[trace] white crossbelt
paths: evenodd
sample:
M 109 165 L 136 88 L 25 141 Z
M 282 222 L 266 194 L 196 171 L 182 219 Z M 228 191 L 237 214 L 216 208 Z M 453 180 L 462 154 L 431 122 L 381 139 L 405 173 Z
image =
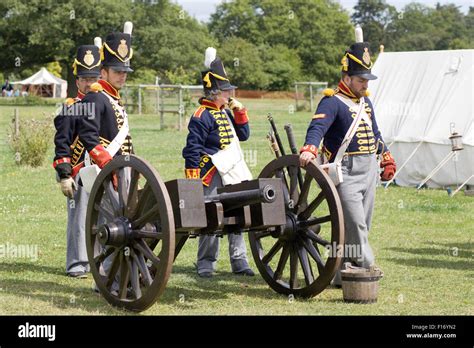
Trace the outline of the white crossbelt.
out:
M 214 154 L 209 156 L 221 177 L 223 185 L 236 184 L 246 180 L 252 180 L 252 175 L 245 161 L 240 144 L 239 140 L 231 120 L 227 117 L 233 135 L 233 139 L 229 145 L 225 149 L 221 150 Z
M 365 102 L 364 97 L 360 98 L 359 105 L 358 105 L 350 99 L 337 95 L 335 96 L 350 108 L 348 109 L 352 112 L 357 112 L 356 116 L 353 121 L 346 134 L 336 155 L 334 162 L 341 162 L 347 149 L 359 126 L 360 121 L 363 120 L 372 128 L 372 122 L 367 114 L 365 110 Z
M 110 143 L 105 149 L 111 157 L 114 157 L 121 147 L 125 140 L 129 132 L 128 116 L 124 108 L 114 99 L 104 92 L 101 92 L 107 97 L 112 105 L 122 114 L 124 121 L 121 128 L 118 133 Z M 91 190 L 96 178 L 100 172 L 100 168 L 96 165 L 91 163 L 90 156 L 88 152 L 86 152 L 84 160 L 84 167 L 79 171 L 79 175 L 81 179 L 84 188 L 87 193 L 90 193 Z
M 328 163 L 329 158 L 324 159 L 325 156 L 321 156 L 321 160 L 325 161 L 321 164 L 321 168 L 326 169 L 329 176 L 336 186 L 343 182 L 342 167 L 342 160 L 349 145 L 356 132 L 360 122 L 363 118 L 371 127 L 371 122 L 368 116 L 365 111 L 365 103 L 364 98 L 360 98 L 360 104 L 358 105 L 352 101 L 338 95 L 335 96 L 344 103 L 344 104 L 348 106 L 351 112 L 357 112 L 355 117 L 349 128 L 346 133 L 344 138 L 332 163 Z
M 125 140 L 129 132 L 128 116 L 124 108 L 113 98 L 106 93 L 102 91 L 102 93 L 108 98 L 111 104 L 113 104 L 122 115 L 124 120 L 124 122 L 119 132 L 115 137 L 105 149 L 109 153 L 111 157 L 114 157 L 121 147 Z M 90 157 L 88 152 L 86 151 L 84 163 L 86 167 L 91 165 Z

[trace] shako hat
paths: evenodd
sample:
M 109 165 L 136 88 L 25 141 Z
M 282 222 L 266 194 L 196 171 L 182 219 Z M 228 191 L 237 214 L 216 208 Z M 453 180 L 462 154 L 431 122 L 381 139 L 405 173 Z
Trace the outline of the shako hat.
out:
M 100 52 L 99 47 L 95 45 L 83 45 L 78 47 L 76 57 L 72 66 L 73 68 L 73 74 L 77 77 L 99 77 L 100 73 L 100 63 L 101 65 Z
M 358 24 L 355 29 L 356 42 L 349 47 L 346 51 L 341 61 L 342 67 L 342 71 L 347 73 L 350 76 L 359 76 L 362 78 L 369 80 L 374 80 L 378 78 L 371 73 L 372 64 L 371 57 L 369 49 L 369 43 L 363 41 L 363 34 L 362 29 Z
M 215 90 L 213 91 L 219 90 L 223 91 L 236 89 L 238 87 L 231 85 L 231 84 L 228 78 L 223 64 L 220 58 L 216 54 L 216 49 L 212 47 L 208 47 L 205 52 L 205 60 L 204 64 L 207 69 L 208 70 L 202 71 L 202 82 L 205 91 Z
M 133 55 L 133 50 L 131 46 L 131 34 L 133 27 L 132 22 L 126 22 L 124 26 L 124 33 L 116 32 L 110 33 L 106 38 L 102 48 L 102 65 L 105 67 L 110 67 L 117 71 L 134 72 L 130 67 L 130 61 Z

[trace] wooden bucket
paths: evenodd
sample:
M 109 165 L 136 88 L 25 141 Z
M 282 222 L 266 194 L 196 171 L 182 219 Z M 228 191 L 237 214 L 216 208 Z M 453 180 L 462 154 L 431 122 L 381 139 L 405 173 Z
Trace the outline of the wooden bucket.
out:
M 378 282 L 383 276 L 383 272 L 378 268 L 373 267 L 369 269 L 351 266 L 351 264 L 347 263 L 344 270 L 341 271 L 343 297 L 345 302 L 360 303 L 373 303 L 377 302 L 378 290 Z

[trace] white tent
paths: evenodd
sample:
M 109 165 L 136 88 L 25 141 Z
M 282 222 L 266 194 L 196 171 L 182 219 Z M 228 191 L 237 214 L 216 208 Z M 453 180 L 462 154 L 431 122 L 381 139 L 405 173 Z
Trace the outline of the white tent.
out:
M 378 124 L 386 143 L 391 144 L 390 149 L 399 167 L 406 162 L 405 166 L 396 177 L 397 184 L 404 186 L 416 186 L 451 152 L 450 134 L 453 130 L 462 135 L 464 150 L 460 151 L 450 160 L 427 183 L 427 187 L 440 187 L 452 185 L 459 185 L 471 177 L 467 184 L 474 185 L 474 144 L 474 115 L 473 111 L 474 87 L 473 62 L 474 50 L 451 50 L 447 51 L 437 51 L 380 53 L 372 72 L 379 77 L 369 84 Z
M 21 81 L 11 82 L 14 86 L 16 84 L 23 85 L 25 90 L 27 90 L 30 94 L 56 98 L 66 98 L 67 92 L 67 81 L 61 79 L 55 76 L 43 67 L 38 72 L 26 79 Z

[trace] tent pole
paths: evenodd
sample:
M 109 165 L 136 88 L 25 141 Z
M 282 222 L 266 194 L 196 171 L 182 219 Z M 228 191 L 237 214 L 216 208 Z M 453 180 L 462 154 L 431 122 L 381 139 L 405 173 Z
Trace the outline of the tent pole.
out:
M 461 187 L 464 187 L 470 179 L 474 177 L 474 174 L 472 175 L 464 182 L 453 192 L 449 195 L 452 197 L 453 196 L 463 188 Z
M 385 189 L 387 189 L 390 184 L 394 181 L 396 177 L 402 170 L 408 162 L 413 156 L 419 148 L 423 142 L 422 140 L 415 148 L 405 161 L 396 172 L 394 176 L 389 181 L 385 183 Z M 395 141 L 394 141 L 390 144 L 389 149 L 391 145 L 395 143 Z
M 417 187 L 417 191 L 418 190 L 429 180 L 454 156 L 455 152 L 456 151 L 451 151 L 432 171 Z

